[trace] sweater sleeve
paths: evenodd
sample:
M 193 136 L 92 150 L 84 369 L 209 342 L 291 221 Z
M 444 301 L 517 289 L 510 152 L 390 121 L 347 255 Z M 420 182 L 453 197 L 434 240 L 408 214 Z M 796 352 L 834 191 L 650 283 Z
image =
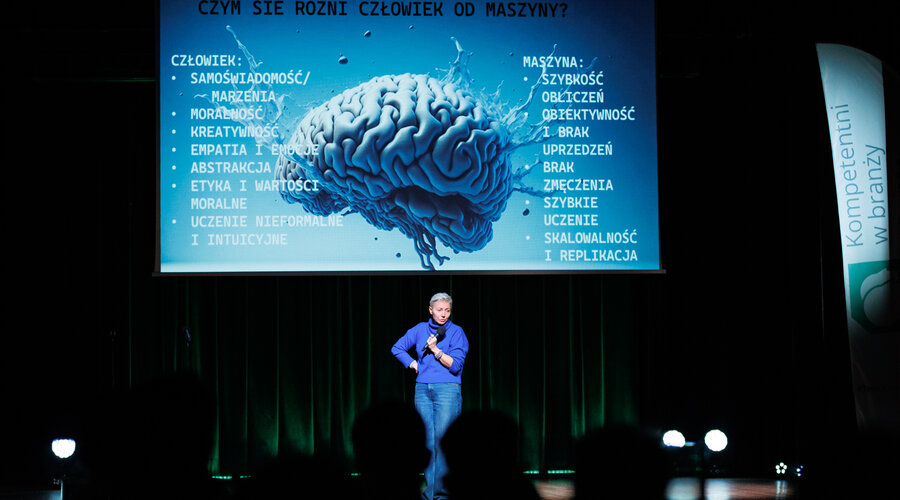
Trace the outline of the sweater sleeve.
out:
M 416 335 L 414 327 L 406 332 L 393 346 L 391 350 L 392 354 L 399 360 L 404 367 L 409 367 L 414 360 L 408 353 L 408 352 L 415 344 Z
M 469 344 L 466 336 L 462 328 L 459 328 L 457 333 L 449 350 L 446 354 L 450 355 L 453 360 L 453 362 L 449 369 L 450 373 L 455 376 L 461 373 L 464 365 L 466 356 L 469 349 Z

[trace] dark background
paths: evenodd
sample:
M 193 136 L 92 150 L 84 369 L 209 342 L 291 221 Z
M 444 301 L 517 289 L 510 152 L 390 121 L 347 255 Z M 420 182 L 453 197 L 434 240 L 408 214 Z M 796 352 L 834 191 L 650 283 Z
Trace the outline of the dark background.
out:
M 116 395 L 164 374 L 193 371 L 213 388 L 218 414 L 216 472 L 238 475 L 290 444 L 306 451 L 348 452 L 347 434 L 354 413 L 373 400 L 411 397 L 411 381 L 382 351 L 410 325 L 424 318 L 427 299 L 437 289 L 455 294 L 455 319 L 476 341 L 463 385 L 466 408 L 500 408 L 517 416 L 525 464 L 541 470 L 572 467 L 571 442 L 588 429 L 615 423 L 681 429 L 698 442 L 707 428 L 720 427 L 731 435 L 734 474 L 767 474 L 778 460 L 810 461 L 825 448 L 822 435 L 849 435 L 855 427 L 830 150 L 814 43 L 847 43 L 884 60 L 889 81 L 897 82 L 897 19 L 887 1 L 725 2 L 692 0 L 657 4 L 658 107 L 660 222 L 664 275 L 153 277 L 156 185 L 156 5 L 152 2 L 21 2 L 3 7 L 4 87 L 4 209 L 7 276 L 2 352 L 5 435 L 4 479 L 41 482 L 47 478 L 47 442 L 58 433 L 81 434 L 128 417 L 111 403 Z M 193 333 L 192 351 L 186 355 L 181 334 L 186 325 Z M 889 118 L 896 115 L 896 99 L 888 88 Z M 890 183 L 897 185 L 897 161 L 891 156 Z

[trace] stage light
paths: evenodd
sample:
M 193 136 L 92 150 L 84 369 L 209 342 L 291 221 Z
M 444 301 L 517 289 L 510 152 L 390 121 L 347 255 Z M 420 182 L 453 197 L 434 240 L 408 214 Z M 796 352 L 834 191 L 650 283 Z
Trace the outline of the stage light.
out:
M 727 436 L 721 431 L 717 429 L 712 429 L 705 435 L 704 442 L 709 450 L 715 452 L 719 452 L 725 449 L 728 443 Z
M 54 439 L 51 444 L 51 449 L 56 456 L 61 459 L 66 459 L 70 457 L 74 454 L 77 445 L 73 439 Z
M 663 443 L 665 446 L 672 447 L 683 448 L 686 444 L 684 436 L 682 433 L 676 430 L 670 430 L 665 432 L 663 436 Z
M 779 462 L 775 467 L 776 474 L 781 475 L 782 475 L 786 474 L 787 470 L 787 465 L 783 462 Z

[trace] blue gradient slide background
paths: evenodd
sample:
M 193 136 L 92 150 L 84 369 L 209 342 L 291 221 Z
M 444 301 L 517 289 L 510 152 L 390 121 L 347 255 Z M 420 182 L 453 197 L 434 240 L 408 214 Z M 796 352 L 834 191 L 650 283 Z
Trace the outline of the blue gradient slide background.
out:
M 545 156 L 539 143 L 520 148 L 511 155 L 512 169 L 540 161 L 574 161 L 575 174 L 545 174 L 538 164 L 523 182 L 530 187 L 542 191 L 545 178 L 610 179 L 613 191 L 571 193 L 575 196 L 598 196 L 598 209 L 544 209 L 544 199 L 514 191 L 502 216 L 493 226 L 493 239 L 480 251 L 456 254 L 441 245 L 439 251 L 450 258 L 437 271 L 546 271 L 659 270 L 654 22 L 652 1 L 572 2 L 557 5 L 556 17 L 487 17 L 484 1 L 473 1 L 474 16 L 454 16 L 454 2 L 443 2 L 443 17 L 361 16 L 358 1 L 344 3 L 345 16 L 295 16 L 293 2 L 283 2 L 283 15 L 255 15 L 253 2 L 241 2 L 240 14 L 201 14 L 200 8 L 210 9 L 211 2 L 160 1 L 160 272 L 315 272 L 424 271 L 410 239 L 395 230 L 388 232 L 372 227 L 356 213 L 343 217 L 343 227 L 255 228 L 255 215 L 303 214 L 301 205 L 285 203 L 277 191 L 253 191 L 254 180 L 271 179 L 274 174 L 191 175 L 193 161 L 269 161 L 274 171 L 277 158 L 269 152 L 257 157 L 254 138 L 204 139 L 189 136 L 192 125 L 237 125 L 226 120 L 190 120 L 190 109 L 212 107 L 197 95 L 230 88 L 226 85 L 191 84 L 191 73 L 248 72 L 250 67 L 227 25 L 256 58 L 261 72 L 302 72 L 309 75 L 306 85 L 272 85 L 276 94 L 289 96 L 288 109 L 297 119 L 340 92 L 384 74 L 417 73 L 440 77 L 457 55 L 452 36 L 472 55 L 468 67 L 476 87 L 492 92 L 502 82 L 499 99 L 513 106 L 525 100 L 542 69 L 523 65 L 523 57 L 545 57 L 557 46 L 555 56 L 577 59 L 584 69 L 596 57 L 594 69 L 603 72 L 604 103 L 591 106 L 612 109 L 633 108 L 635 120 L 569 122 L 565 125 L 589 126 L 590 138 L 554 138 L 549 144 L 612 144 L 613 156 Z M 636 243 L 597 245 L 545 244 L 545 232 L 633 233 Z M 286 233 L 284 246 L 207 246 L 209 232 Z M 234 54 L 241 64 L 235 68 L 173 66 L 173 55 Z M 633 251 L 634 259 L 566 262 L 559 260 L 562 249 Z M 191 156 L 191 143 L 245 144 L 248 156 L 211 157 Z M 191 226 L 192 215 L 247 215 L 248 228 L 200 228 Z M 190 200 L 195 197 L 247 197 L 246 210 L 192 210 Z M 598 213 L 597 227 L 545 226 L 544 214 Z M 229 180 L 232 192 L 192 192 L 191 182 L 202 179 Z M 562 91 L 562 86 L 543 86 L 529 107 L 529 121 L 535 124 L 552 104 L 541 101 L 542 91 Z M 576 73 L 579 69 L 553 68 L 548 73 Z M 243 179 L 251 189 L 237 192 Z M 280 130 L 287 142 L 293 130 Z M 573 104 L 572 109 L 585 109 L 585 104 Z M 571 90 L 591 90 L 577 85 Z

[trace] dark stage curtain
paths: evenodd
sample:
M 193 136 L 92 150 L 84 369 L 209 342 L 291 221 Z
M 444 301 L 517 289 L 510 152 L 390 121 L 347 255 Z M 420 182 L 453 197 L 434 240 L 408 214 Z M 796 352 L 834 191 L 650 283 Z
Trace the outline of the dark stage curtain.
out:
M 453 320 L 465 329 L 471 346 L 463 372 L 464 410 L 491 409 L 507 412 L 519 423 L 521 459 L 526 467 L 540 470 L 572 468 L 574 441 L 588 429 L 616 423 L 638 424 L 650 370 L 645 355 L 652 332 L 659 329 L 651 305 L 660 297 L 661 275 L 624 276 L 611 275 L 533 276 L 386 276 L 177 277 L 147 278 L 155 298 L 135 291 L 125 339 L 116 342 L 125 362 L 119 362 L 120 383 L 132 387 L 175 372 L 195 372 L 212 393 L 215 407 L 215 434 L 211 473 L 240 476 L 279 454 L 300 452 L 352 457 L 350 434 L 355 415 L 373 402 L 395 399 L 412 402 L 414 375 L 390 355 L 391 345 L 412 325 L 427 318 L 428 299 L 434 292 L 445 291 L 454 296 Z M 186 345 L 185 327 L 191 336 L 190 347 Z

